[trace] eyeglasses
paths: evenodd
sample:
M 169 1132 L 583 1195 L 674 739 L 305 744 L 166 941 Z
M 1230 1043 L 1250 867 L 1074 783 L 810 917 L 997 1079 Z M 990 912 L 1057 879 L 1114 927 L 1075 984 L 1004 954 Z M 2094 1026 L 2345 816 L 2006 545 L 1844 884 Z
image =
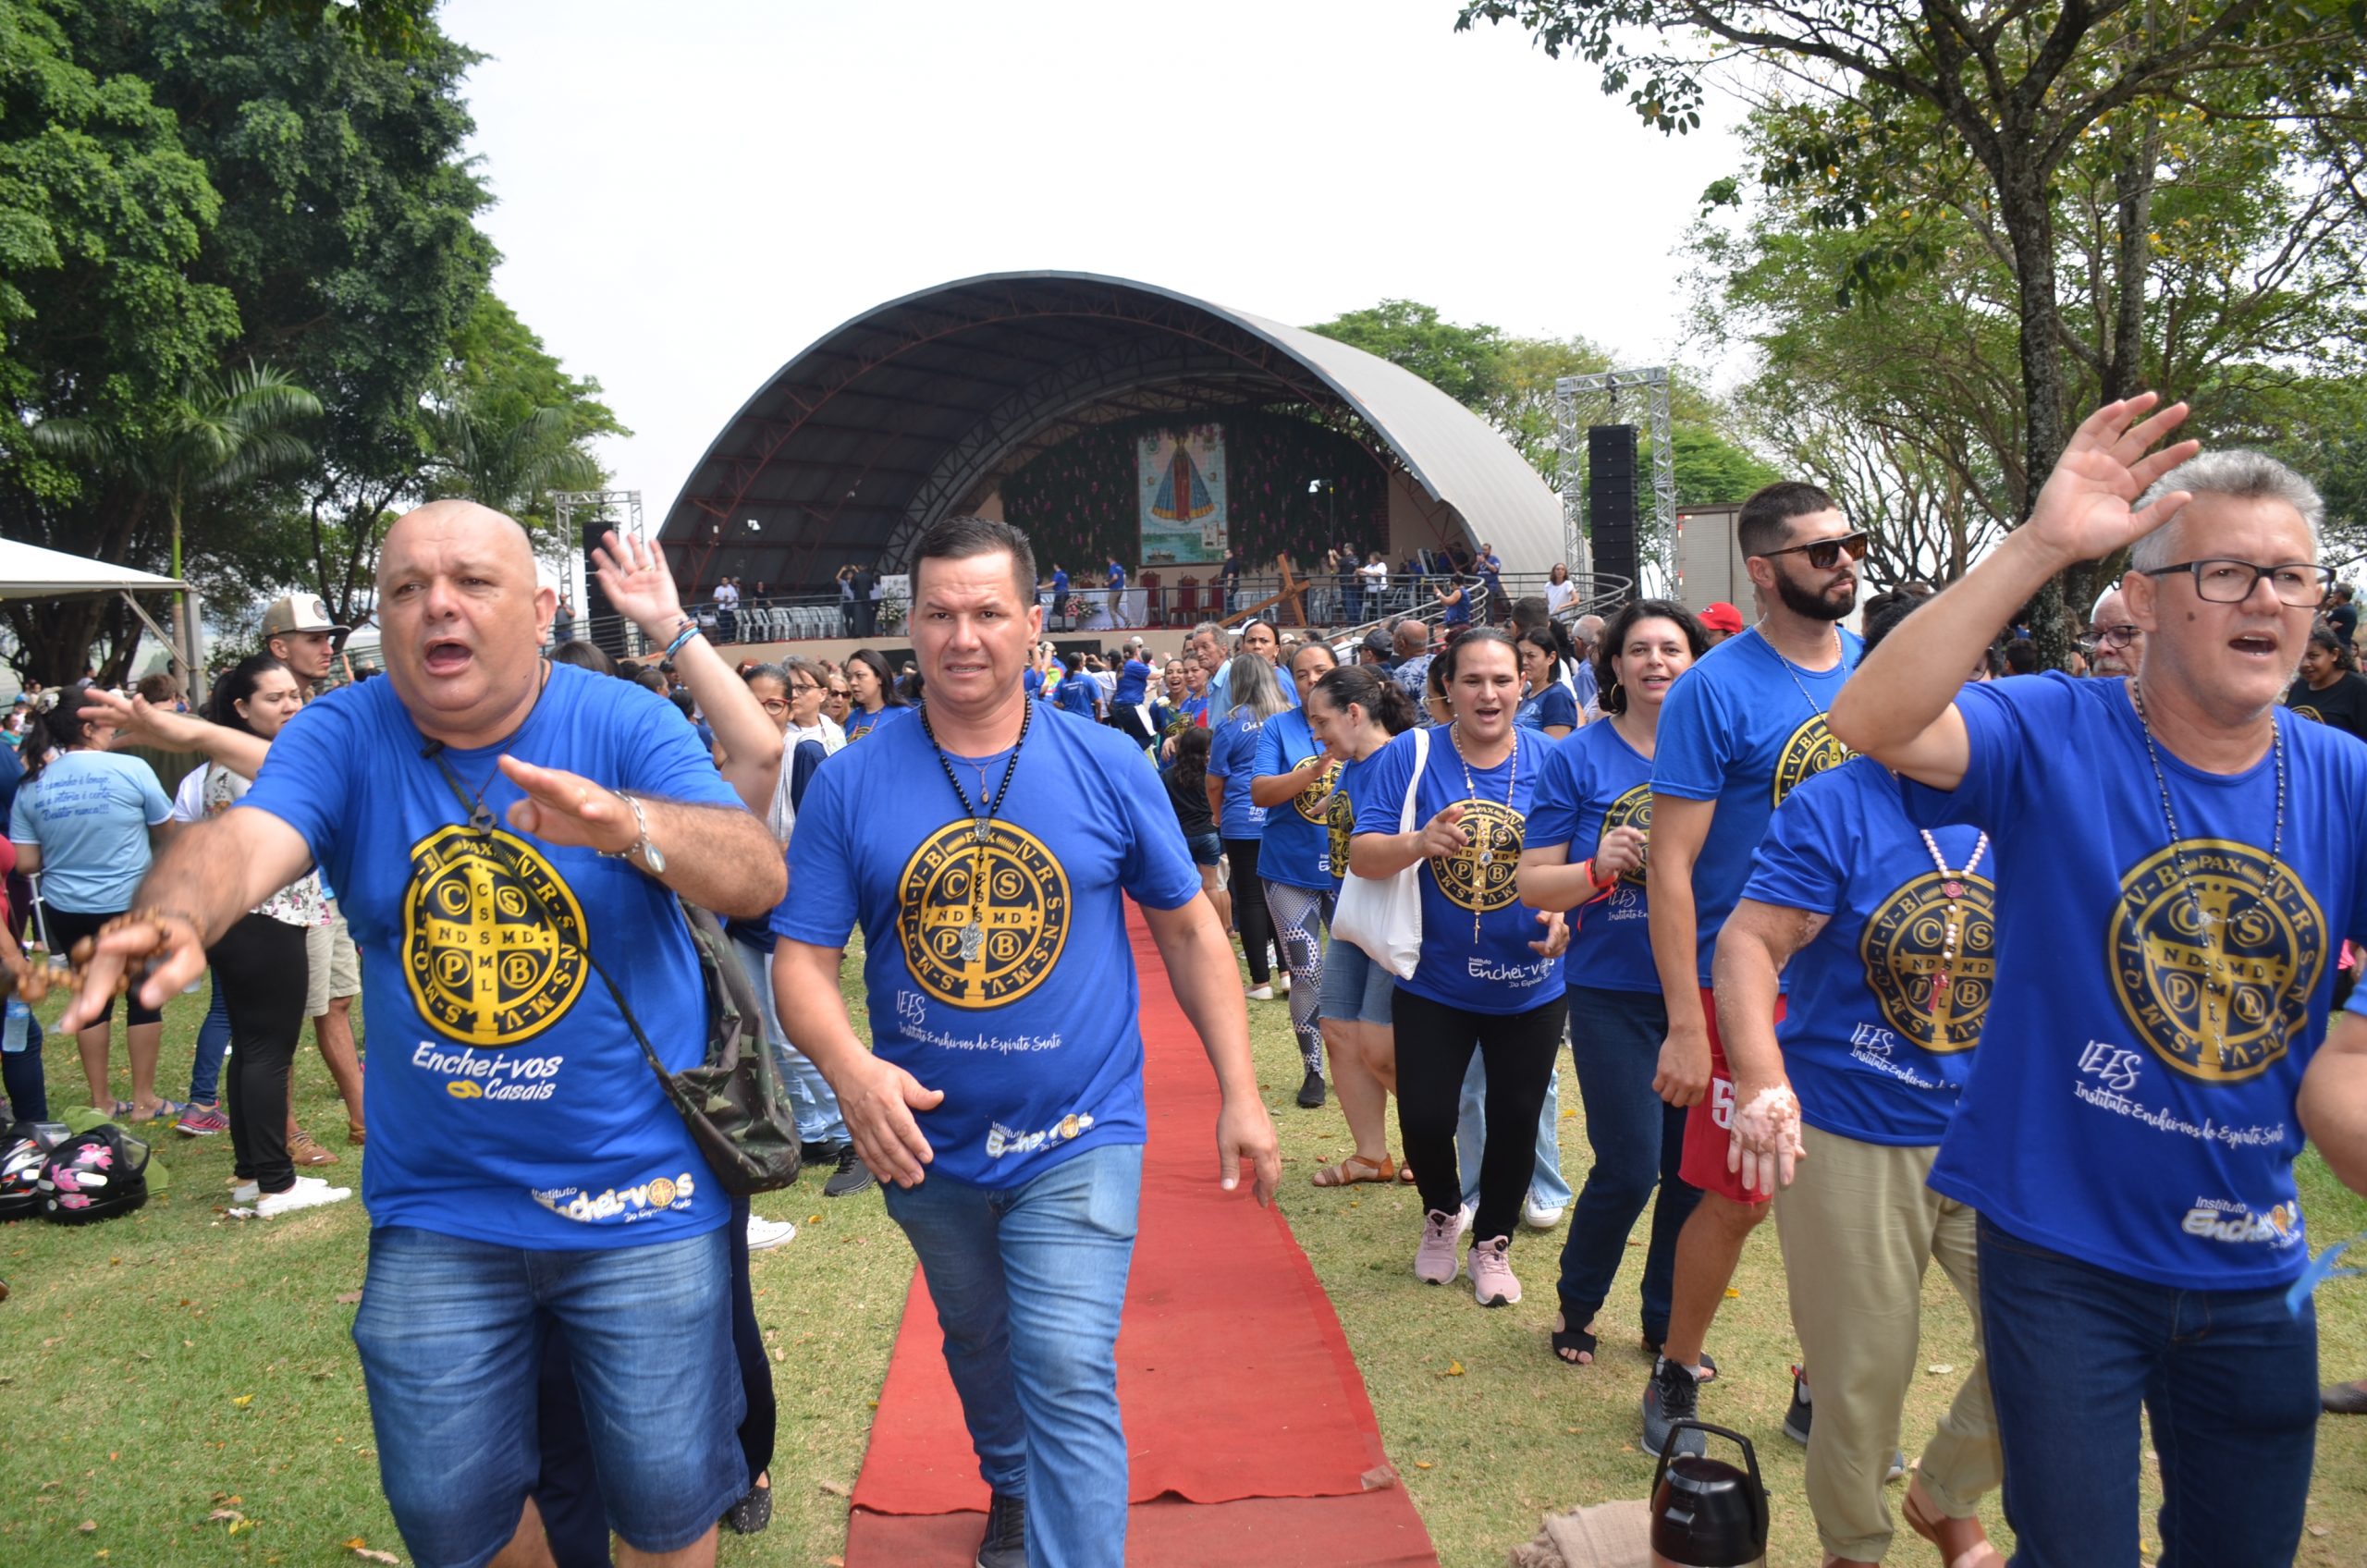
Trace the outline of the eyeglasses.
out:
M 822 687 L 811 681 L 791 681 L 789 688 L 792 693 L 816 692 L 822 691 Z
M 1844 551 L 1852 562 L 1861 559 L 1867 551 L 1870 537 L 1862 529 L 1836 537 L 1763 552 L 1764 558 L 1769 558 L 1797 553 L 1804 553 L 1811 569 L 1821 570 L 1834 569 Z
M 2156 579 L 2185 571 L 2192 576 L 2199 598 L 2210 603 L 2237 604 L 2248 599 L 2260 581 L 2268 579 L 2279 601 L 2291 607 L 2312 607 L 2324 603 L 2336 574 L 2334 568 L 2294 562 L 2264 567 L 2227 558 L 2204 558 L 2145 571 L 2141 574 Z
M 791 705 L 786 700 L 777 698 L 760 699 L 760 704 L 765 711 L 773 714 L 784 714 L 790 711 Z
M 2079 645 L 2083 652 L 2091 652 L 2098 647 L 2123 648 L 2129 646 L 2141 632 L 2141 629 L 2132 624 L 2119 624 L 2103 627 L 2079 640 Z

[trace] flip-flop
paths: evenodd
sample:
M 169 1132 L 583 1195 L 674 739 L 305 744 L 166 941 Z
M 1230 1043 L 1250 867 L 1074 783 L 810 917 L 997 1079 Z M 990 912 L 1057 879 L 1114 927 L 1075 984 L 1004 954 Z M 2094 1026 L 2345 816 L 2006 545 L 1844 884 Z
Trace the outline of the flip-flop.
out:
M 1314 1173 L 1312 1183 L 1318 1188 L 1331 1188 L 1361 1183 L 1388 1182 L 1395 1180 L 1397 1173 L 1393 1160 L 1386 1155 L 1378 1162 L 1352 1154 L 1337 1163 L 1320 1168 Z
M 133 1115 L 128 1119 L 134 1125 L 168 1119 L 177 1119 L 188 1112 L 189 1107 L 188 1102 L 178 1102 L 166 1099 L 160 1100 L 157 1111 L 149 1116 L 143 1117 Z M 129 1102 L 117 1102 L 121 1112 L 129 1112 L 134 1109 Z

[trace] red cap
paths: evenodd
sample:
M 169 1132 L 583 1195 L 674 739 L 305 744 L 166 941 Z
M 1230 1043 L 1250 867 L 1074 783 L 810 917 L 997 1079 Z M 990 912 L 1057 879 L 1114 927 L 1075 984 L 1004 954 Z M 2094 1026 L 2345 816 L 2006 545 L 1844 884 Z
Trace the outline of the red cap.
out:
M 1739 609 L 1729 602 L 1718 601 L 1707 606 L 1699 614 L 1699 619 L 1707 627 L 1728 635 L 1738 634 L 1745 627 Z

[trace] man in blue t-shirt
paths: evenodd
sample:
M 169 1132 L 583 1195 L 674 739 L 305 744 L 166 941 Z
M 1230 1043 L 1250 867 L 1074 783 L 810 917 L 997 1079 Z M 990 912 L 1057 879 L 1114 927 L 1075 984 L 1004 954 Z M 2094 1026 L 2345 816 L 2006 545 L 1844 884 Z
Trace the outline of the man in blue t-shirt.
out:
M 2301 1280 L 2312 1250 L 2292 1168 L 2306 1134 L 2344 1183 L 2367 1193 L 2367 1034 L 2350 1023 L 2325 1037 L 2340 943 L 2367 937 L 2367 749 L 2279 710 L 2332 573 L 2316 564 L 2321 502 L 2310 484 L 2272 458 L 2180 442 L 2146 454 L 2186 416 L 2149 393 L 2102 408 L 2078 429 L 2024 525 L 1895 634 L 1834 704 L 1834 732 L 1902 777 L 1909 818 L 1987 829 L 2014 909 L 1999 925 L 1991 1008 L 1980 1056 L 1929 1179 L 1934 1191 L 1977 1208 L 1983 1336 L 2018 1563 L 2042 1568 L 2140 1561 L 2140 1409 L 2160 1463 L 2162 1561 L 2184 1564 L 2293 1562 L 2309 1498 L 2319 1403 L 2316 1321 Z M 2127 548 L 2126 612 L 2146 639 L 2135 678 L 2075 680 L 2057 673 L 1957 689 L 1999 627 L 2060 570 Z
M 745 1408 L 730 1332 L 730 1205 L 644 1053 L 675 1072 L 704 1060 L 707 998 L 677 895 L 728 915 L 762 915 L 786 888 L 780 851 L 661 698 L 539 656 L 553 607 L 522 529 L 502 514 L 457 499 L 407 513 L 387 533 L 377 577 L 387 678 L 336 690 L 288 722 L 239 805 L 177 835 L 142 884 L 132 917 L 107 937 L 68 1018 L 90 1015 L 129 958 L 158 958 L 142 991 L 153 1003 L 177 993 L 205 969 L 205 946 L 313 864 L 333 883 L 364 951 L 365 1007 L 377 1042 L 367 1060 L 369 1272 L 353 1332 L 368 1385 L 384 1488 L 404 1538 L 422 1563 L 484 1562 L 538 1522 L 526 1500 L 539 1470 L 535 1393 L 546 1329 L 563 1336 L 578 1369 L 587 1427 L 610 1523 L 645 1563 L 711 1564 L 717 1522 L 749 1485 L 736 1430 Z
M 1681 1179 L 1704 1192 L 1678 1242 L 1668 1337 L 1643 1401 L 1648 1446 L 1656 1452 L 1669 1422 L 1693 1416 L 1706 1337 L 1749 1232 L 1767 1214 L 1768 1194 L 1746 1186 L 1726 1164 L 1733 1088 L 1717 1038 L 1710 965 L 1719 927 L 1736 902 L 1770 815 L 1792 787 L 1846 756 L 1826 729 L 1825 711 L 1855 663 L 1857 640 L 1837 624 L 1853 610 L 1866 535 L 1850 523 L 1832 496 L 1812 484 L 1780 481 L 1750 496 L 1737 516 L 1736 539 L 1766 613 L 1759 627 L 1711 649 L 1672 686 L 1659 725 L 1653 767 L 1647 910 L 1652 949 L 1667 1005 L 1668 1029 L 1653 1086 L 1666 1103 L 1688 1107 Z M 1681 1435 L 1688 1451 L 1700 1452 L 1701 1436 L 1691 1429 Z M 1796 1389 L 1794 1426 L 1803 1423 L 1808 1410 Z
M 1145 1134 L 1138 988 L 1123 900 L 1139 904 L 1184 1011 L 1203 1040 L 1223 1094 L 1217 1132 L 1221 1184 L 1232 1190 L 1247 1158 L 1261 1203 L 1280 1178 L 1274 1131 L 1258 1096 L 1235 963 L 1163 790 L 1142 752 L 1107 729 L 1070 722 L 1024 698 L 1020 673 L 1042 623 L 1027 536 L 1002 521 L 963 517 L 933 524 L 913 551 L 914 641 L 929 698 L 914 723 L 894 725 L 820 770 L 803 802 L 791 856 L 797 898 L 774 913 L 776 996 L 784 1024 L 835 1087 L 860 1156 L 887 1183 L 887 1206 L 918 1253 L 944 1330 L 949 1366 L 991 1495 L 981 1568 L 1124 1560 L 1128 1461 L 1117 1399 L 1115 1342 L 1135 1231 Z M 837 978 L 850 930 L 863 927 L 872 1049 L 855 1036 Z

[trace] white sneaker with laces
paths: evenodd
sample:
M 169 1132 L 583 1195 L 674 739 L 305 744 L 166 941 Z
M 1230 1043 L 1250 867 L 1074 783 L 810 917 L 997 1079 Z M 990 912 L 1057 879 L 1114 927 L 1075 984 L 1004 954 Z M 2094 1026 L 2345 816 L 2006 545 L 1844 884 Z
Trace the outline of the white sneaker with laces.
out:
M 798 1230 L 793 1222 L 769 1220 L 752 1213 L 747 1227 L 747 1246 L 752 1253 L 775 1248 L 785 1244 L 795 1238 Z
M 1564 1213 L 1564 1206 L 1546 1205 L 1531 1198 L 1525 1201 L 1523 1212 L 1523 1222 L 1532 1229 L 1548 1230 L 1559 1224 Z
M 1264 1001 L 1275 1000 L 1275 992 L 1272 986 L 1269 984 L 1249 988 L 1246 992 L 1246 999 Z
M 1473 1226 L 1476 1214 L 1476 1205 L 1466 1204 L 1460 1207 L 1458 1213 L 1458 1237 L 1470 1231 Z
M 254 1207 L 258 1218 L 272 1218 L 302 1209 L 344 1201 L 351 1196 L 350 1188 L 332 1187 L 320 1179 L 299 1177 L 296 1185 L 284 1192 L 260 1195 Z

